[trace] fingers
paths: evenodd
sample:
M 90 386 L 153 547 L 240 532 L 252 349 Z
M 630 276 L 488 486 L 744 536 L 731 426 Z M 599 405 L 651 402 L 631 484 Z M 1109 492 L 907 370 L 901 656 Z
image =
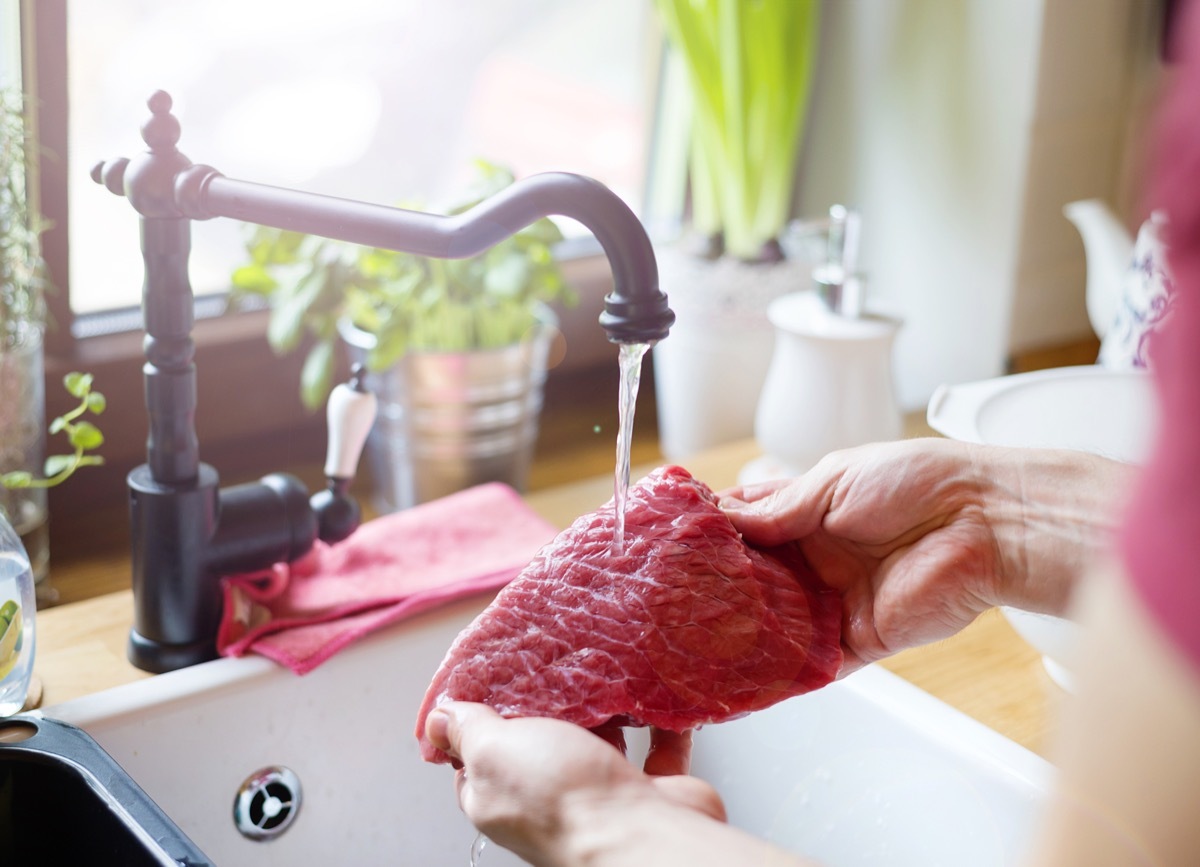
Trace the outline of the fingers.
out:
M 461 702 L 452 702 L 431 710 L 426 722 L 426 735 L 432 744 L 448 754 L 459 769 L 473 759 L 475 746 L 493 730 L 495 724 L 505 722 L 501 716 L 485 705 Z M 690 731 L 678 733 L 651 727 L 649 748 L 644 763 L 644 773 L 654 776 L 685 775 L 689 771 L 692 746 L 692 735 Z M 625 754 L 624 732 L 617 726 L 607 726 L 592 731 Z
M 738 531 L 751 541 L 762 545 L 776 545 L 806 536 L 818 529 L 829 505 L 831 481 L 827 474 L 818 474 L 815 469 L 802 477 L 733 489 L 721 497 L 719 505 Z
M 698 811 L 723 822 L 727 819 L 724 804 L 714 788 L 704 781 L 688 776 L 692 747 L 692 731 L 678 733 L 650 727 L 650 746 L 644 764 L 644 772 L 651 777 L 651 782 L 662 796 L 679 805 Z
M 692 735 L 690 731 L 678 733 L 650 727 L 650 746 L 643 767 L 646 774 L 660 776 L 687 774 L 689 770 L 692 745 Z
M 576 726 L 552 720 L 506 720 L 490 708 L 480 704 L 449 702 L 429 712 L 424 732 L 431 743 L 451 756 L 458 769 L 455 781 L 460 806 L 471 821 L 497 843 L 537 863 L 550 863 L 532 856 L 551 851 L 563 826 L 562 813 L 573 792 L 588 791 L 588 801 L 627 804 L 631 798 L 661 799 L 720 821 L 726 821 L 725 805 L 711 785 L 686 775 L 691 755 L 691 734 L 651 730 L 649 747 L 642 775 L 592 734 Z M 597 733 L 611 745 L 613 732 L 621 731 L 615 725 Z
M 836 676 L 839 680 L 855 672 L 862 668 L 867 664 L 859 654 L 844 643 L 843 644 L 843 662 Z
M 718 492 L 718 497 L 723 502 L 727 500 L 748 503 L 758 500 L 788 485 L 792 480 L 788 478 L 782 478 L 761 483 L 733 487 Z
M 607 724 L 591 730 L 590 731 L 617 749 L 623 756 L 627 755 L 627 746 L 623 729 L 616 725 Z

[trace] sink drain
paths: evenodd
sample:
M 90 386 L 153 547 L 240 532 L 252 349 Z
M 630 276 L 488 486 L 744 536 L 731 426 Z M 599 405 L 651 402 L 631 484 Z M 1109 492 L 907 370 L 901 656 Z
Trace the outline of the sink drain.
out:
M 301 806 L 301 789 L 298 777 L 289 768 L 273 766 L 261 769 L 253 774 L 244 781 L 238 791 L 234 801 L 233 814 L 236 827 L 242 835 L 252 840 L 263 841 L 273 839 L 283 834 L 295 819 Z

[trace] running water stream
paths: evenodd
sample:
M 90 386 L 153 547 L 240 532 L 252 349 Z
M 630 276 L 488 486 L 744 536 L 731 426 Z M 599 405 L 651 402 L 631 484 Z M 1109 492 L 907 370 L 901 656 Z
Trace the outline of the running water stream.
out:
M 631 444 L 637 396 L 639 391 L 643 357 L 649 348 L 649 344 L 637 343 L 619 345 L 619 427 L 617 439 L 614 490 L 615 522 L 613 544 L 613 554 L 619 556 L 624 553 L 625 508 L 630 480 L 631 462 Z M 470 855 L 470 867 L 479 867 L 483 853 L 489 841 L 485 834 L 479 833 L 472 844 Z
M 619 427 L 617 439 L 614 490 L 615 523 L 613 545 L 613 553 L 618 556 L 624 554 L 625 517 L 626 503 L 630 479 L 631 445 L 636 402 L 639 389 L 643 358 L 650 345 L 644 343 L 620 344 L 619 351 Z

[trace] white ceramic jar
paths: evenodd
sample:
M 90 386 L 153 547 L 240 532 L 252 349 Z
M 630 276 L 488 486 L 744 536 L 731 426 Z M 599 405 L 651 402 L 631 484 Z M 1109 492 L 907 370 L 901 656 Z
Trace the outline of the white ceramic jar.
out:
M 754 433 L 766 456 L 750 474 L 776 477 L 802 474 L 830 451 L 876 441 L 892 440 L 902 436 L 902 416 L 895 397 L 892 364 L 892 348 L 900 321 L 868 313 L 855 318 L 834 313 L 814 290 L 782 296 L 771 304 L 767 313 L 775 331 L 774 352 L 757 408 Z

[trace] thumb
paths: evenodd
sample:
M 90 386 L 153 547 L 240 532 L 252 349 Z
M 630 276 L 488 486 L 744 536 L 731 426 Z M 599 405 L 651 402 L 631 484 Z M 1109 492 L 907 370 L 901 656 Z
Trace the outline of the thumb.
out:
M 777 545 L 809 535 L 819 527 L 826 510 L 826 504 L 806 478 L 800 477 L 756 499 L 744 499 L 735 495 L 729 495 L 719 499 L 719 506 L 734 526 L 748 541 L 761 545 Z
M 502 720 L 498 713 L 486 705 L 466 702 L 448 702 L 432 709 L 426 720 L 425 730 L 426 736 L 432 745 L 458 760 L 465 761 L 471 747 L 471 742 L 476 733 Z

